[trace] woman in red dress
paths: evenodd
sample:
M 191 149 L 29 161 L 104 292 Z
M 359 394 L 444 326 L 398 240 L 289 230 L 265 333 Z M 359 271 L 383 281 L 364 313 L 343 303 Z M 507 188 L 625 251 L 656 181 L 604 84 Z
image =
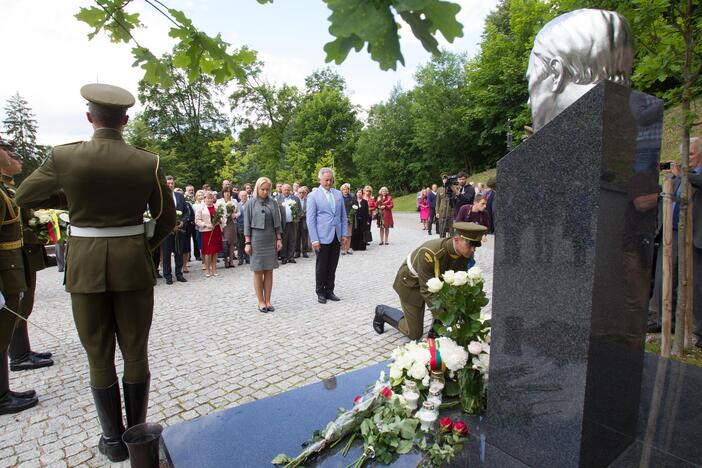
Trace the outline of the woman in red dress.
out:
M 393 200 L 389 193 L 388 187 L 382 187 L 379 192 L 379 195 L 376 201 L 378 212 L 378 225 L 380 232 L 380 245 L 388 245 L 389 229 L 394 226 L 394 222 L 392 214 L 392 209 L 394 206 Z
M 215 213 L 215 196 L 214 192 L 209 192 L 205 195 L 204 204 L 200 206 L 196 213 L 195 221 L 200 230 L 202 237 L 201 253 L 205 267 L 205 277 L 218 276 L 216 271 L 217 255 L 223 248 L 221 224 L 221 219 L 214 223 Z

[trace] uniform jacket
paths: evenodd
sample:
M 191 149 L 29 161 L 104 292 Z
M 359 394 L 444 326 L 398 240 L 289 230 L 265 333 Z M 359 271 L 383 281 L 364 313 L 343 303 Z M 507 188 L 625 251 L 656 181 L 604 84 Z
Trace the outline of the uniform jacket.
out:
M 410 260 L 413 268 L 417 274 L 417 278 L 413 275 L 407 265 L 407 260 L 403 261 L 398 271 L 393 287 L 402 300 L 417 306 L 425 304 L 431 304 L 432 294 L 427 287 L 427 281 L 433 277 L 439 277 L 447 270 L 466 271 L 469 259 L 459 255 L 453 247 L 453 237 L 442 239 L 436 239 L 428 241 L 411 253 Z
M 307 198 L 307 223 L 309 235 L 311 243 L 318 242 L 322 244 L 329 244 L 333 242 L 335 234 L 339 241 L 344 237 L 348 235 L 348 222 L 342 193 L 334 188 L 330 189 L 333 198 L 335 210 L 333 211 L 323 188 L 319 187 L 318 189 L 313 191 Z
M 90 141 L 73 143 L 55 147 L 46 162 L 23 182 L 17 192 L 17 203 L 23 208 L 69 208 L 72 226 L 85 227 L 115 227 L 139 225 L 143 223 L 143 213 L 148 207 L 156 223 L 154 236 L 150 239 L 142 235 L 105 238 L 73 237 L 67 250 L 65 281 L 67 291 L 73 293 L 91 293 L 150 289 L 155 283 L 155 272 L 151 253 L 175 227 L 176 217 L 174 204 L 160 167 L 158 155 L 129 145 L 123 140 L 120 130 L 101 128 L 96 130 Z
M 27 283 L 24 265 L 22 246 L 21 217 L 13 196 L 11 192 L 7 189 L 5 185 L 0 183 L 0 228 L 0 243 L 4 244 L 9 243 L 17 243 L 17 248 L 5 249 L 0 250 L 0 292 L 6 295 L 19 293 L 27 289 Z

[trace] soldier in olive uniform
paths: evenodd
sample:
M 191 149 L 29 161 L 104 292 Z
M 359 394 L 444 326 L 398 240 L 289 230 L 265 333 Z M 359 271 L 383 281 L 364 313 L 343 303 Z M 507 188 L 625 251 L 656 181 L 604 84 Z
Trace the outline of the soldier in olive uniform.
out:
M 452 186 L 452 194 L 447 195 L 446 187 L 448 180 L 448 173 L 442 171 L 441 175 L 442 179 L 442 184 L 437 190 L 437 201 L 436 216 L 438 220 L 438 232 L 441 238 L 445 238 L 447 235 L 451 235 L 454 216 L 454 209 L 455 195 L 457 192 L 458 185 Z
M 0 184 L 0 365 L 0 415 L 16 413 L 35 406 L 39 402 L 34 391 L 16 392 L 9 390 L 9 376 L 7 351 L 18 319 L 10 310 L 17 312 L 19 309 L 21 293 L 27 289 L 22 250 L 22 238 L 20 214 L 12 194 L 6 188 L 4 184 Z M 19 165 L 11 159 L 10 147 L 0 139 L 0 169 L 4 175 L 12 175 Z
M 36 284 L 36 272 L 47 267 L 45 247 L 29 225 L 29 220 L 32 216 L 32 210 L 20 210 L 21 222 L 22 222 L 24 265 L 28 283 L 27 289 L 22 296 L 18 312 L 25 319 L 29 318 L 33 310 Z M 27 322 L 18 319 L 9 349 L 10 363 L 10 370 L 16 371 L 48 367 L 54 364 L 51 353 L 40 353 L 32 351 L 29 338 Z M 13 176 L 3 175 L 3 183 L 8 191 L 14 195 L 15 187 Z M 16 167 L 12 171 L 14 176 L 22 171 L 22 160 L 13 154 Z
M 46 162 L 23 182 L 17 192 L 17 203 L 24 208 L 61 206 L 55 196 L 60 195 L 70 211 L 71 225 L 71 240 L 67 251 L 65 277 L 66 290 L 70 293 L 75 324 L 90 365 L 90 383 L 103 433 L 97 448 L 112 461 L 121 461 L 129 456 L 121 438 L 124 428 L 122 416 L 119 385 L 114 362 L 115 344 L 119 343 L 124 360 L 123 388 L 128 427 L 145 421 L 150 381 L 147 346 L 153 311 L 153 291 L 155 272 L 151 254 L 175 227 L 176 215 L 172 197 L 159 166 L 159 156 L 124 143 L 121 132 L 128 119 L 125 111 L 134 104 L 134 97 L 123 88 L 102 84 L 90 84 L 81 88 L 81 95 L 89 101 L 87 118 L 95 130 L 91 140 L 55 147 Z M 148 207 L 155 221 L 155 232 L 150 239 L 144 234 L 143 213 Z
M 474 223 L 458 222 L 453 225 L 455 235 L 451 238 L 430 240 L 417 249 L 411 252 L 398 270 L 393 287 L 399 296 L 402 310 L 383 305 L 376 306 L 373 328 L 381 335 L 384 331 L 384 324 L 387 323 L 412 339 L 420 339 L 423 334 L 425 304 L 431 303 L 432 293 L 428 290 L 427 281 L 434 276 L 438 278 L 447 270 L 465 271 L 469 260 L 477 247 L 481 246 L 481 240 L 488 228 Z

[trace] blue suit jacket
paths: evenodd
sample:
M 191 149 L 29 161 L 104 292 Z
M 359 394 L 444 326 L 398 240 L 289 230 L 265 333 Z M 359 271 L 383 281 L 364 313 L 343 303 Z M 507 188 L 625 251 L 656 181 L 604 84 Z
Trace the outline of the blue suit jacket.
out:
M 348 221 L 342 194 L 336 189 L 331 189 L 335 204 L 335 212 L 333 212 L 327 198 L 324 189 L 320 188 L 312 192 L 307 198 L 306 222 L 308 227 L 309 236 L 311 243 L 318 242 L 322 244 L 329 244 L 333 242 L 335 233 L 340 242 L 342 237 L 348 236 Z

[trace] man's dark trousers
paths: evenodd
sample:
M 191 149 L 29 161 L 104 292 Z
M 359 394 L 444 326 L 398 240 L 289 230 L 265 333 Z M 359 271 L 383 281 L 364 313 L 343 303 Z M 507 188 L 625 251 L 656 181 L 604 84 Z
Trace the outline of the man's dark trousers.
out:
M 321 244 L 319 250 L 316 254 L 316 269 L 315 273 L 316 281 L 316 294 L 326 297 L 327 293 L 333 293 L 335 284 L 335 275 L 339 259 L 340 251 L 340 243 L 336 234 L 333 240 L 330 244 Z
M 435 223 L 436 224 L 435 229 L 438 234 L 439 228 L 438 221 L 436 218 L 436 212 L 435 207 L 430 207 L 430 210 L 428 222 L 428 234 L 431 235 L 432 231 L 432 227 Z
M 281 253 L 281 259 L 290 261 L 288 260 L 294 259 L 295 248 L 296 244 L 297 230 L 297 223 L 293 222 L 289 222 L 285 224 L 284 229 L 282 233 L 282 243 L 283 245 Z
M 179 237 L 185 234 L 181 232 L 168 235 L 163 244 L 163 275 L 165 279 L 172 279 L 171 260 L 171 255 L 175 256 L 175 273 L 177 278 L 182 277 L 183 258 L 181 245 L 182 239 Z

